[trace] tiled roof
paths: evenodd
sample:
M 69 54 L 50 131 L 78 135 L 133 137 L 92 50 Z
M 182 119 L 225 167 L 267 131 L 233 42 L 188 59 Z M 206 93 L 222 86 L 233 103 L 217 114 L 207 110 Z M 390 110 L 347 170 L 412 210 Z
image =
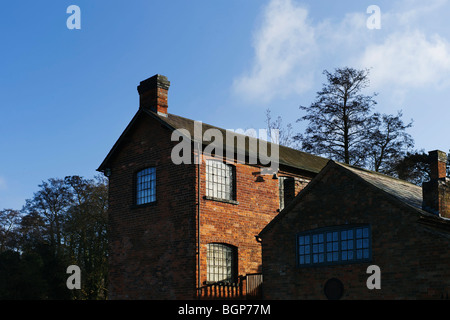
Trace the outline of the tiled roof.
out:
M 406 181 L 398 179 L 376 172 L 340 163 L 335 163 L 341 166 L 352 172 L 377 188 L 382 190 L 406 204 L 416 209 L 422 210 L 422 188 Z
M 279 163 L 287 166 L 296 168 L 315 173 L 318 173 L 327 163 L 329 159 L 317 156 L 294 149 L 279 145 Z M 146 110 L 147 113 L 151 114 L 167 124 L 174 129 L 187 129 L 193 140 L 194 136 L 194 120 L 188 119 L 177 115 L 169 114 L 165 117 Z M 202 134 L 209 129 L 216 129 L 221 131 L 225 140 L 225 134 L 230 134 L 237 137 L 243 137 L 243 135 L 208 124 L 202 123 Z M 237 150 L 240 152 L 258 154 L 258 150 L 254 148 L 251 144 L 245 143 L 245 149 Z M 209 145 L 209 141 L 205 143 Z M 269 142 L 269 146 L 273 145 Z M 270 147 L 268 147 L 269 151 Z
M 391 197 L 406 205 L 419 213 L 418 222 L 422 223 L 422 224 L 439 228 L 446 231 L 445 236 L 450 238 L 449 230 L 450 232 L 450 219 L 436 215 L 427 211 L 423 210 L 422 206 L 423 196 L 422 187 L 413 184 L 406 181 L 391 177 L 386 175 L 345 164 L 335 163 L 335 164 L 344 168 L 355 174 L 371 185 L 383 191 Z
M 424 225 L 430 226 L 445 231 L 445 236 L 450 237 L 450 219 L 441 217 L 426 211 L 422 209 L 422 202 L 423 196 L 421 187 L 405 181 L 376 172 L 349 165 L 336 162 L 330 160 L 324 169 L 296 196 L 294 200 L 271 221 L 259 234 L 262 235 L 287 214 L 292 210 L 314 184 L 321 180 L 326 171 L 340 169 L 350 173 L 352 176 L 360 178 L 366 183 L 370 184 L 374 188 L 382 191 L 385 195 L 393 200 L 397 203 L 406 207 L 413 211 L 418 213 L 418 222 Z M 326 197 L 322 200 L 326 203 Z
M 279 145 L 279 164 L 317 174 L 327 163 L 328 159 Z M 167 114 L 167 116 L 162 116 L 154 112 L 144 109 L 140 109 L 117 142 L 101 165 L 98 170 L 102 171 L 105 167 L 109 159 L 120 144 L 122 139 L 121 139 L 132 126 L 136 119 L 144 114 L 148 115 L 156 119 L 171 130 L 184 129 L 188 131 L 192 140 L 194 140 L 194 125 L 196 121 L 172 114 Z M 244 136 L 209 124 L 202 123 L 202 136 L 205 131 L 209 129 L 217 129 L 221 131 L 225 141 L 226 133 L 231 134 L 237 137 L 242 137 Z M 261 155 L 258 152 L 258 147 L 255 149 L 252 144 L 246 143 L 244 149 L 234 149 L 235 151 L 244 153 L 245 154 L 253 153 L 253 155 Z M 226 154 L 226 146 L 223 146 L 223 153 Z M 272 150 L 269 148 L 272 144 L 268 142 L 268 150 Z M 208 140 L 205 144 L 211 144 Z

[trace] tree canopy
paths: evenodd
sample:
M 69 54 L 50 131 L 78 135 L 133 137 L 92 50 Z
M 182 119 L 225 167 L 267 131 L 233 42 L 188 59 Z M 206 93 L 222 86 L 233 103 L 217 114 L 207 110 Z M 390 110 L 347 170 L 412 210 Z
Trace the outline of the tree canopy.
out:
M 305 131 L 296 135 L 295 139 L 301 143 L 301 150 L 326 157 L 336 161 L 367 168 L 377 171 L 388 173 L 390 169 L 390 163 L 404 155 L 415 144 L 412 138 L 405 130 L 412 126 L 412 122 L 404 125 L 401 110 L 395 116 L 371 112 L 377 103 L 375 99 L 376 93 L 369 95 L 362 93 L 370 84 L 368 69 L 360 70 L 346 67 L 338 68 L 332 73 L 326 70 L 322 73 L 326 76 L 327 81 L 317 93 L 316 100 L 309 106 L 299 106 L 306 114 L 297 120 L 307 122 Z
M 5 209 L 0 211 L 0 299 L 105 299 L 107 295 L 106 287 L 107 283 L 107 184 L 105 179 L 99 176 L 89 180 L 78 176 L 70 176 L 63 179 L 49 179 L 41 183 L 31 199 L 27 200 L 22 210 Z M 68 290 L 66 283 L 68 276 L 66 270 L 69 265 L 76 265 L 81 268 L 82 290 Z

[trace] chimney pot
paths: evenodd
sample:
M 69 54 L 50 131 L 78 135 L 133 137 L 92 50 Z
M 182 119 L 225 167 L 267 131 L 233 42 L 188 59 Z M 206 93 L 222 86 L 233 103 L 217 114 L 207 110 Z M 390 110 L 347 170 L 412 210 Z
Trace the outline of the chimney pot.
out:
M 167 116 L 168 100 L 168 92 L 170 84 L 166 76 L 157 74 L 152 77 L 140 82 L 140 84 L 137 88 L 140 98 L 140 107 L 157 113 L 162 116 Z

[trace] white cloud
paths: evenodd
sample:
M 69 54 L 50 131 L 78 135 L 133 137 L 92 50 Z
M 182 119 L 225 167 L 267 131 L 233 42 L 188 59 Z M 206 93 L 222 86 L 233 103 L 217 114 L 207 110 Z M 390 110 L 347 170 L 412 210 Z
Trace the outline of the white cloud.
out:
M 397 87 L 407 87 L 414 88 L 432 85 L 433 86 L 445 86 L 449 84 L 450 74 L 450 43 L 439 35 L 427 36 L 422 32 L 417 30 L 415 31 L 407 31 L 390 34 L 382 43 L 377 43 L 367 46 L 359 60 L 359 65 L 373 68 L 371 72 L 371 82 L 375 87 L 379 87 L 383 85 L 393 85 Z
M 369 30 L 366 26 L 368 15 L 364 9 L 359 12 L 349 12 L 337 20 L 333 17 L 314 17 L 314 24 L 306 8 L 292 0 L 271 0 L 265 8 L 260 27 L 256 30 L 254 38 L 254 58 L 251 62 L 250 69 L 236 78 L 233 84 L 233 90 L 242 97 L 255 102 L 268 102 L 276 98 L 318 89 L 313 81 L 315 76 L 320 79 L 322 69 L 347 66 L 359 68 L 370 68 L 371 90 L 387 89 L 400 96 L 412 89 L 430 86 L 441 88 L 450 86 L 450 43 L 446 37 L 446 31 L 430 23 L 433 17 L 441 16 L 450 3 L 446 0 L 435 0 L 425 5 L 418 0 L 406 0 L 396 3 L 390 8 L 381 7 L 381 30 Z
M 314 30 L 308 21 L 308 11 L 303 7 L 293 4 L 291 0 L 272 0 L 265 9 L 261 28 L 256 33 L 254 37 L 254 45 L 255 55 L 251 70 L 234 80 L 234 91 L 250 100 L 268 101 L 275 97 L 292 93 L 300 93 L 310 88 L 312 73 L 310 66 L 315 57 L 317 49 Z
M 418 24 L 423 24 L 424 19 L 431 19 L 435 13 L 440 14 L 446 10 L 448 10 L 444 7 L 448 4 L 448 0 L 430 0 L 426 1 L 420 0 L 405 0 L 397 2 L 395 8 L 389 12 L 383 13 L 383 20 L 384 20 L 398 26 L 410 26 Z

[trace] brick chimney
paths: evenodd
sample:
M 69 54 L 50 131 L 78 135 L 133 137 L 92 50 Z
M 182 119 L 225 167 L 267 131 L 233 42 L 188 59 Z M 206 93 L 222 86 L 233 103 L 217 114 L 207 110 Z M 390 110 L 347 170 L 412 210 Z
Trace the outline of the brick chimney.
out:
M 430 179 L 430 181 L 424 182 L 422 187 L 423 195 L 423 202 L 422 206 L 424 210 L 433 213 L 442 217 L 450 218 L 450 179 L 446 175 L 447 154 L 444 152 L 439 150 L 429 151 Z
M 161 75 L 157 74 L 152 77 L 140 82 L 140 84 L 137 88 L 140 98 L 140 108 L 144 108 L 157 113 L 162 116 L 167 116 L 168 100 L 168 92 L 170 84 L 166 76 Z

